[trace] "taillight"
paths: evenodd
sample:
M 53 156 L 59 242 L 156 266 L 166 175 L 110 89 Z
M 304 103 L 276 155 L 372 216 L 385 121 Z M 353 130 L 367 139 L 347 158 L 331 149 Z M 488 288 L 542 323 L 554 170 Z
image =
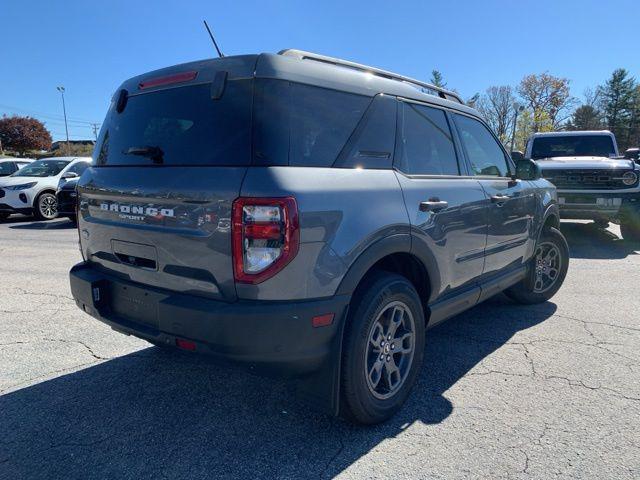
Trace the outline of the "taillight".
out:
M 297 254 L 299 245 L 299 230 L 297 204 L 293 197 L 275 198 L 258 198 L 240 197 L 233 202 L 233 221 L 232 225 L 234 274 L 236 282 L 256 284 L 264 281 L 282 270 Z

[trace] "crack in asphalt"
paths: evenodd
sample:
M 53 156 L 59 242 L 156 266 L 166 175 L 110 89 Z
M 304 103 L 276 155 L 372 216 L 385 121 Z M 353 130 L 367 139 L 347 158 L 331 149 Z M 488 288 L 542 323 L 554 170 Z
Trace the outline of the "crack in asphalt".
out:
M 344 441 L 343 441 L 342 437 L 338 437 L 339 445 L 337 450 L 328 460 L 322 469 L 319 475 L 319 478 L 324 478 L 332 464 L 342 453 L 345 447 Z
M 568 316 L 560 314 L 554 314 L 553 316 L 570 320 L 582 323 L 586 325 L 587 324 L 601 325 L 621 329 L 628 330 L 636 332 L 640 332 L 640 328 L 637 328 L 615 324 L 610 324 L 610 323 L 585 320 L 575 317 Z
M 113 357 L 104 357 L 96 354 L 91 348 L 91 347 L 82 341 L 78 340 L 57 339 L 47 338 L 36 338 L 36 339 L 24 341 L 17 341 L 5 343 L 0 344 L 0 347 L 5 346 L 17 345 L 38 343 L 39 342 L 57 342 L 71 344 L 78 344 L 83 346 L 89 353 L 93 357 L 98 360 L 109 360 Z

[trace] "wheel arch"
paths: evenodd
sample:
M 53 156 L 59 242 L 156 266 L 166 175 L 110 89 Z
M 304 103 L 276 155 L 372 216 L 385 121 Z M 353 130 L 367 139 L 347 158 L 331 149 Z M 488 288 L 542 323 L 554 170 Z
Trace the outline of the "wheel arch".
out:
M 435 275 L 435 260 L 429 256 L 412 251 L 410 234 L 397 234 L 382 239 L 369 246 L 351 265 L 337 290 L 336 294 L 347 295 L 356 293 L 357 289 L 372 272 L 381 270 L 399 274 L 407 278 L 415 287 L 426 310 L 432 291 L 439 283 Z
M 560 217 L 558 205 L 554 203 L 548 206 L 545 210 L 541 224 L 541 226 L 538 232 L 537 237 L 539 239 L 543 232 L 549 228 L 553 227 L 559 230 L 560 228 Z
M 56 196 L 56 189 L 55 189 L 51 187 L 44 187 L 35 194 L 33 198 L 32 206 L 35 210 L 37 207 L 37 202 L 41 195 L 45 193 L 50 193 Z

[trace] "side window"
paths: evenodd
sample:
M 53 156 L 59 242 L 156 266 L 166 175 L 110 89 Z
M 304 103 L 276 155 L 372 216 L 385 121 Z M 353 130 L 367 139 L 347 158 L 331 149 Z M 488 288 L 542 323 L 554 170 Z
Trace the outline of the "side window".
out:
M 396 160 L 396 165 L 399 170 L 408 174 L 437 175 L 460 175 L 452 135 L 444 112 L 439 109 L 403 102 L 400 109 L 399 154 Z
M 377 95 L 374 99 L 357 128 L 352 135 L 334 166 L 345 168 L 381 169 L 388 169 L 392 167 L 396 136 L 397 101 L 395 97 L 387 95 Z
M 254 122 L 254 163 L 260 165 L 282 165 L 320 167 L 331 167 L 359 122 L 371 101 L 370 97 L 317 87 L 279 80 L 258 79 L 256 85 L 256 98 Z
M 469 158 L 473 174 L 480 176 L 492 176 L 505 177 L 509 176 L 509 170 L 507 161 L 503 150 L 487 128 L 480 122 L 472 118 L 462 115 L 454 114 L 455 122 L 459 132 L 461 139 L 463 145 Z
M 89 164 L 90 163 L 84 162 L 80 162 L 70 167 L 68 171 L 76 173 L 80 177 L 84 171 L 88 168 Z

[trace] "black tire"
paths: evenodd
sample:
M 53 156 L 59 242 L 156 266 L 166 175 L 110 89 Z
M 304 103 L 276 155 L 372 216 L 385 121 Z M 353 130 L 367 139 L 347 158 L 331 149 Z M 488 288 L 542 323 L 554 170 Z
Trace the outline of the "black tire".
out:
M 42 192 L 36 199 L 34 203 L 34 217 L 38 220 L 54 220 L 57 216 L 57 203 L 56 194 L 49 192 Z
M 8 213 L 0 213 L 0 221 L 3 221 L 9 218 L 10 214 Z
M 409 395 L 422 365 L 425 339 L 425 321 L 423 308 L 418 294 L 413 286 L 405 277 L 385 272 L 376 272 L 368 278 L 358 288 L 351 305 L 344 338 L 341 374 L 341 412 L 344 417 L 353 422 L 365 424 L 376 424 L 389 419 L 401 408 Z M 377 386 L 367 377 L 380 364 Z M 382 340 L 378 342 L 370 342 L 370 338 L 377 331 Z M 375 328 L 388 321 L 389 329 Z M 387 335 L 391 330 L 394 336 L 389 344 Z M 396 344 L 393 340 L 398 342 L 395 351 L 391 350 Z M 408 327 L 413 327 L 413 337 Z M 373 359 L 370 369 L 367 363 Z M 397 375 L 388 371 L 397 370 Z M 384 386 L 394 384 L 390 389 Z M 392 323 L 396 326 L 393 330 Z
M 530 262 L 530 267 L 526 278 L 517 284 L 505 290 L 505 294 L 512 299 L 523 304 L 533 304 L 542 303 L 553 297 L 561 287 L 563 283 L 567 273 L 569 262 L 569 251 L 567 241 L 561 232 L 553 226 L 543 231 L 538 241 L 534 255 Z M 547 270 L 547 265 L 538 265 L 538 252 L 550 245 L 555 248 L 556 254 L 553 258 L 557 258 L 557 264 L 550 265 Z M 540 284 L 537 275 L 539 267 L 541 272 L 548 271 L 549 273 L 548 277 L 551 278 L 550 274 L 554 269 L 556 272 L 549 285 Z

